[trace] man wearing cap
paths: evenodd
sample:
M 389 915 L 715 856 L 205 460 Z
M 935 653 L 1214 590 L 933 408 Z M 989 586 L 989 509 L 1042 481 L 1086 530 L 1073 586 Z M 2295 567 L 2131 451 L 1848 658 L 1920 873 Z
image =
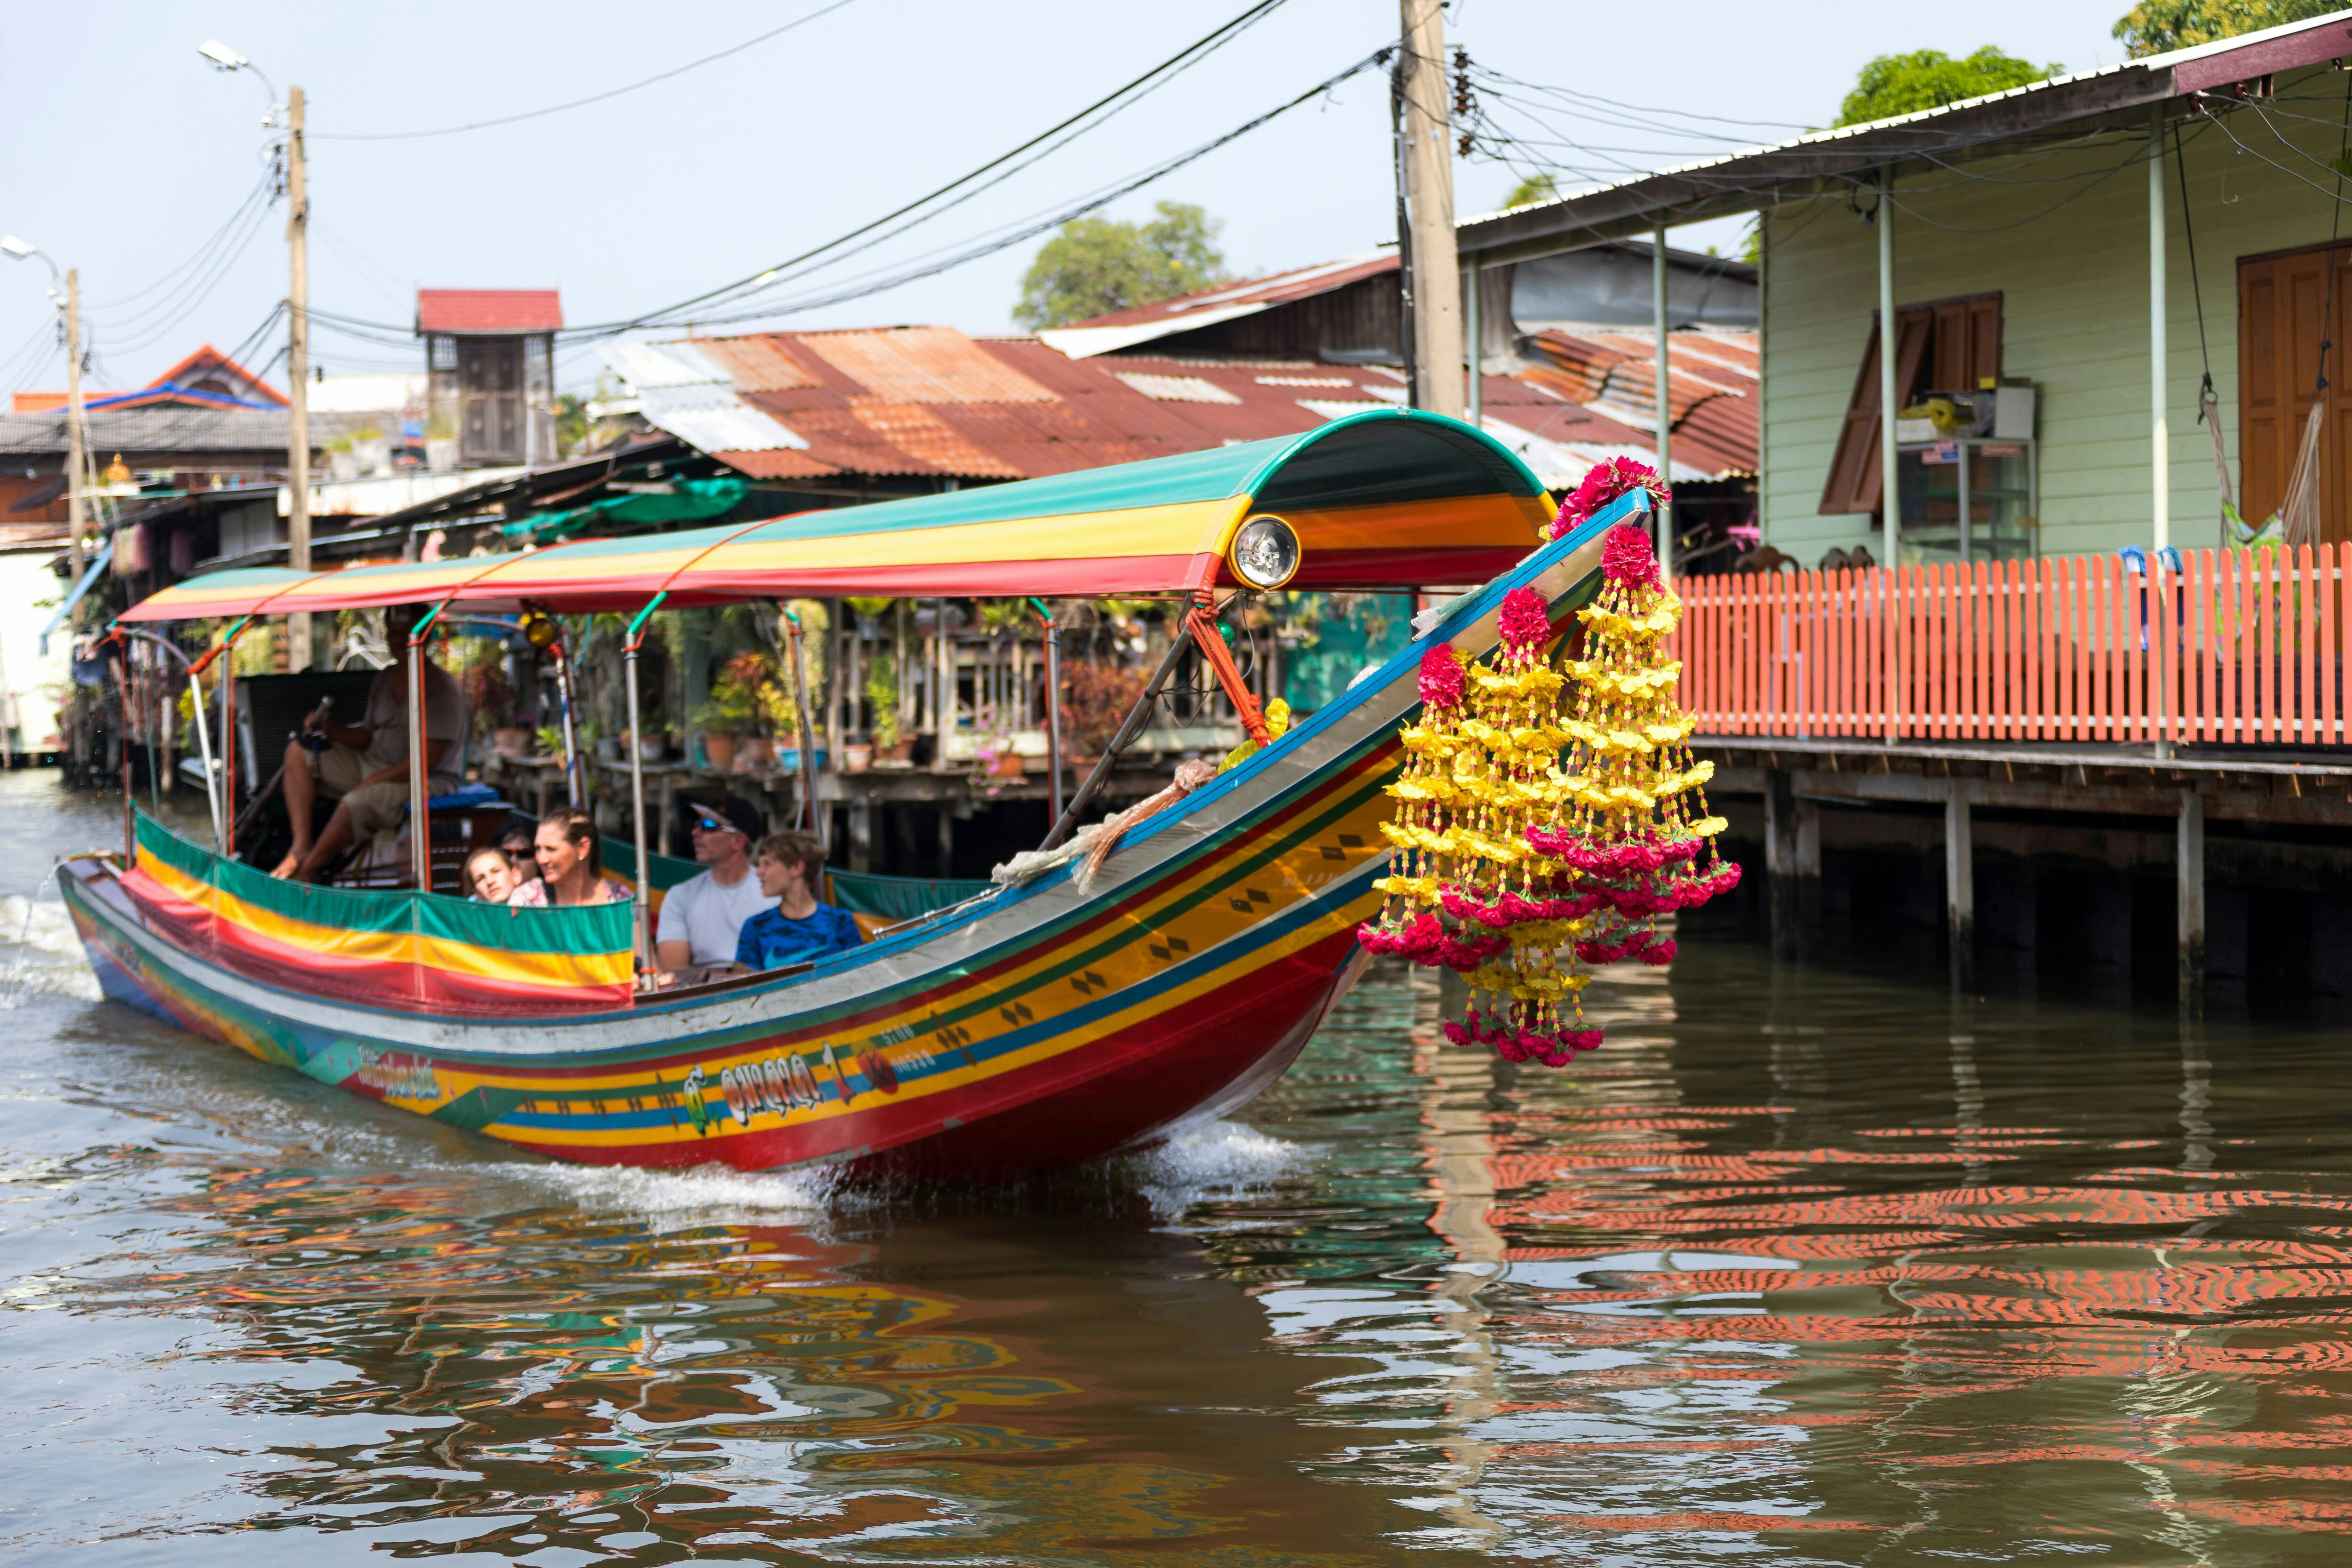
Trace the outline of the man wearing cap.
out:
M 695 859 L 707 868 L 664 895 L 656 931 L 656 963 L 665 972 L 733 962 L 744 921 L 771 905 L 751 869 L 748 849 L 766 830 L 758 812 L 747 802 L 729 795 L 715 803 L 686 802 Z

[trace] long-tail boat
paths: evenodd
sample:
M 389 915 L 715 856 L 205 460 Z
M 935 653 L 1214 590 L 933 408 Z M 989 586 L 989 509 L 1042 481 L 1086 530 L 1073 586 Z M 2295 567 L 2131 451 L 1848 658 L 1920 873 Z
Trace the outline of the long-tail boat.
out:
M 277 880 L 125 806 L 126 845 L 60 865 L 62 892 L 107 995 L 323 1082 L 552 1157 L 599 1163 L 764 1169 L 828 1162 L 954 1175 L 1081 1161 L 1238 1108 L 1279 1076 L 1363 966 L 1355 928 L 1378 909 L 1388 777 L 1423 651 L 1442 640 L 1472 658 L 1494 649 L 1502 595 L 1532 585 L 1563 622 L 1596 583 L 1603 531 L 1649 502 L 1639 489 L 1559 540 L 1546 540 L 1553 509 L 1539 482 L 1511 452 L 1466 425 L 1418 412 L 1378 410 L 1298 436 L 985 489 L 665 535 L 580 542 L 526 553 L 303 574 L 247 569 L 190 579 L 132 606 L 121 625 L 417 604 L 475 613 L 637 611 L 794 595 L 1182 595 L 1187 629 L 1262 748 L 1126 833 L 1087 883 L 1075 863 L 887 929 L 866 945 L 796 968 L 667 990 L 651 986 L 637 904 L 518 910 L 411 889 L 369 890 Z M 1219 600 L 1286 565 L 1295 590 L 1395 590 L 1476 583 L 1408 647 L 1283 734 L 1272 735 L 1215 631 Z M 1156 697 L 1149 691 L 1120 733 L 1131 739 Z

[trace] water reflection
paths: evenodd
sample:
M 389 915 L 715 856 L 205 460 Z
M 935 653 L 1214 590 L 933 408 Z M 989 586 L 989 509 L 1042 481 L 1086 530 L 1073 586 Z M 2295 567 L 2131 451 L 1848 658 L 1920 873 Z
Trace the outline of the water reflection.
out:
M 1692 939 L 1675 968 L 1600 984 L 1612 1044 L 1564 1074 L 1522 1069 L 1442 1044 L 1418 978 L 1376 974 L 1249 1118 L 1147 1157 L 1013 1191 L 845 1193 L 816 1178 L 601 1173 L 545 1166 L 268 1068 L 89 1000 L 49 902 L 0 906 L 0 1008 L 11 1023 L 0 1097 L 0 1549 L 36 1560 L 69 1547 L 194 1563 L 458 1552 L 543 1563 L 629 1561 L 1244 1564 L 1469 1562 L 1869 1563 L 2089 1556 L 2129 1564 L 2334 1562 L 2351 1518 L 2352 1421 L 2352 1141 L 2337 1110 L 2352 1080 L 2341 1036 L 2177 1023 L 2051 998 L 1954 996 L 1938 977 L 1781 964 L 1738 941 Z M 22 824 L 0 779 L 0 894 Z

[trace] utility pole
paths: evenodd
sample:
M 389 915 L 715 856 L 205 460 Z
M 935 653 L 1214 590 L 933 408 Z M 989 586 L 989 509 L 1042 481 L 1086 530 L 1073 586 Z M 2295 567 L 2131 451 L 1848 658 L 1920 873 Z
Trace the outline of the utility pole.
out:
M 1460 418 L 1465 407 L 1461 286 L 1454 230 L 1451 142 L 1441 0 L 1401 0 L 1402 50 L 1397 77 L 1404 133 L 1401 174 L 1411 233 L 1404 237 L 1411 259 L 1411 403 L 1415 407 Z
M 81 380 L 81 357 L 78 268 L 66 273 L 66 323 L 68 396 L 68 487 L 69 522 L 68 558 L 75 584 L 86 570 L 84 537 L 89 519 L 86 419 Z M 70 621 L 74 626 L 81 625 L 82 605 L 77 602 Z
M 289 92 L 288 179 L 289 211 L 287 233 L 290 255 L 289 301 L 289 564 L 295 572 L 310 572 L 310 454 L 308 415 L 307 202 L 304 91 L 296 85 Z M 313 615 L 299 612 L 289 617 L 288 668 L 300 671 L 313 667 Z
M 86 570 L 84 537 L 89 520 L 89 493 L 86 419 L 81 379 L 81 341 L 79 294 L 79 268 L 68 269 L 66 276 L 66 314 L 68 391 L 68 465 L 69 593 L 78 588 Z M 82 771 L 89 759 L 88 704 L 83 689 L 77 681 L 71 686 L 67 717 L 70 729 L 69 750 L 75 764 L 74 783 L 86 783 Z M 76 601 L 69 620 L 69 629 L 79 629 L 87 599 Z

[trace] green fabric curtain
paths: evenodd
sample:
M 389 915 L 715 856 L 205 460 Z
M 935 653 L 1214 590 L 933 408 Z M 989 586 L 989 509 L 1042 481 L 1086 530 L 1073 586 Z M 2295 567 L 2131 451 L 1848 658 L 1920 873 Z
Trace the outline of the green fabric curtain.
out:
M 835 903 L 852 911 L 887 920 L 908 920 L 959 903 L 987 890 L 992 885 L 987 880 L 906 878 L 835 870 L 828 872 Z
M 708 479 L 671 480 L 673 494 L 632 493 L 609 496 L 582 507 L 521 519 L 500 525 L 500 534 L 545 542 L 566 537 L 599 522 L 635 525 L 711 520 L 733 510 L 749 490 L 748 481 L 739 477 L 723 476 Z
M 1386 661 L 1410 643 L 1412 596 L 1404 595 L 1344 595 L 1300 594 L 1290 595 L 1289 614 L 1294 624 L 1309 629 L 1305 641 L 1287 654 L 1283 694 L 1296 714 L 1307 714 L 1337 700 L 1365 665 Z

